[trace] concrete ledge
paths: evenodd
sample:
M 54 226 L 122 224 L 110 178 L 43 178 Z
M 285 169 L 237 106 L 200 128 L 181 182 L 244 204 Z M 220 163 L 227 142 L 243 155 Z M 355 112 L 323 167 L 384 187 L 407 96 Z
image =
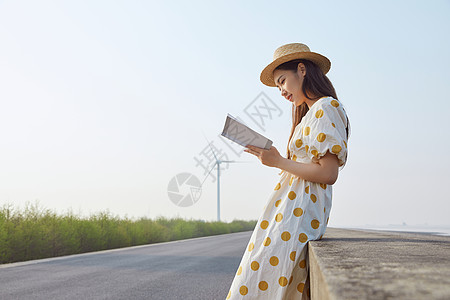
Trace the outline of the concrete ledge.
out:
M 308 250 L 310 273 L 310 287 L 311 299 L 329 300 L 352 299 L 450 299 L 450 237 L 430 235 L 419 233 L 408 233 L 388 231 L 344 229 L 328 227 L 322 239 L 308 242 Z

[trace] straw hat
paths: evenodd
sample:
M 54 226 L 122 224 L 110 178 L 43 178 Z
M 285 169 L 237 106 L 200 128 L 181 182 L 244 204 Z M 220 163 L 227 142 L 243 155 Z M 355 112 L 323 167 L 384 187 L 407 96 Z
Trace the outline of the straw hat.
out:
M 318 65 L 325 75 L 330 70 L 331 66 L 330 60 L 326 57 L 318 53 L 311 52 L 308 46 L 304 44 L 300 43 L 292 43 L 281 46 L 275 50 L 273 57 L 273 61 L 265 67 L 261 73 L 260 78 L 262 83 L 268 86 L 275 87 L 276 85 L 273 77 L 273 73 L 274 69 L 283 63 L 296 59 L 306 59 L 311 61 Z

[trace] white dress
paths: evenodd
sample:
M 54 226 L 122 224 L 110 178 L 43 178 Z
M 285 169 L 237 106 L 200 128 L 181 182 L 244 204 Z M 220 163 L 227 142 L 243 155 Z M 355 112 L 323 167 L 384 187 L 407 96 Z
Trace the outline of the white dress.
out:
M 279 179 L 265 206 L 252 234 L 232 283 L 226 299 L 236 300 L 241 299 L 275 300 L 304 299 L 309 299 L 309 264 L 307 258 L 307 241 L 312 240 L 317 240 L 322 238 L 327 226 L 332 203 L 332 186 L 313 182 L 307 181 L 283 170 Z M 348 124 L 347 116 L 343 105 L 337 100 L 328 96 L 321 98 L 315 102 L 297 126 L 289 143 L 291 159 L 303 163 L 312 163 L 330 151 L 338 156 L 340 170 L 344 167 L 347 157 L 347 141 L 346 128 Z

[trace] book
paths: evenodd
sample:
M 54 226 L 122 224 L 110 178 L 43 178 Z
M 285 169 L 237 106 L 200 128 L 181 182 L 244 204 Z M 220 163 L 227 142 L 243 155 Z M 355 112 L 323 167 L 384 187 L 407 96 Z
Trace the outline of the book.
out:
M 269 150 L 272 145 L 272 141 L 245 125 L 229 114 L 228 113 L 223 130 L 221 135 L 240 145 L 245 146 L 250 145 Z

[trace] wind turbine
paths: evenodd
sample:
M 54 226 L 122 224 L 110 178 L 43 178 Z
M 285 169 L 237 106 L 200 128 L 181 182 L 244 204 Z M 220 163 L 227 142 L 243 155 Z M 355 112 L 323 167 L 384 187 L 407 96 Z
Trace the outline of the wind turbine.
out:
M 215 166 L 217 165 L 217 219 L 220 223 L 220 164 L 225 162 L 226 163 L 240 163 L 251 162 L 249 161 L 239 161 L 219 160 L 216 155 L 214 151 L 205 135 L 203 134 L 208 143 L 209 148 L 210 147 L 213 154 L 216 160 L 216 162 L 210 170 L 206 176 L 200 187 L 201 187 L 208 176 Z

